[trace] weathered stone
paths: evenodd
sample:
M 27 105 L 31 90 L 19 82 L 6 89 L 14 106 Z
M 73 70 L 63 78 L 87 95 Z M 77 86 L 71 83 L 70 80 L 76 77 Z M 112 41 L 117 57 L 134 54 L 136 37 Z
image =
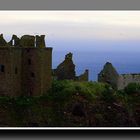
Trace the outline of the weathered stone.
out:
M 7 43 L 3 37 L 3 34 L 0 34 L 0 47 L 7 46 Z
M 124 89 L 128 84 L 133 83 L 140 83 L 140 73 L 136 73 L 132 74 L 122 74 L 119 76 L 118 85 L 118 89 L 121 90 L 119 89 Z
M 77 77 L 77 80 L 80 81 L 88 81 L 89 74 L 89 70 L 86 69 L 84 73 Z
M 36 47 L 39 48 L 45 48 L 45 35 L 41 35 L 41 36 L 36 35 Z
M 11 46 L 15 46 L 16 47 L 20 45 L 20 39 L 15 35 L 13 35 L 11 40 L 8 44 Z
M 117 87 L 117 86 L 119 75 L 118 73 L 111 63 L 107 62 L 104 66 L 103 70 L 98 74 L 98 81 L 101 82 L 107 83 L 111 85 L 112 87 L 116 89 Z
M 62 63 L 58 65 L 56 69 L 54 70 L 55 76 L 56 76 L 58 80 L 62 80 L 66 79 L 71 80 L 69 79 L 74 80 L 76 76 L 75 75 L 75 66 L 72 59 L 72 53 L 68 53 L 65 57 L 65 59 Z
M 0 96 L 18 96 L 22 95 L 31 96 L 39 96 L 43 94 L 47 93 L 48 89 L 51 88 L 52 78 L 52 73 L 51 75 L 52 67 L 52 48 L 35 48 L 33 43 L 34 39 L 34 37 L 32 36 L 26 35 L 21 38 L 21 41 L 22 47 L 1 47 L 1 44 L 0 47 Z M 16 44 L 17 46 L 18 44 L 19 39 L 15 35 L 11 38 L 14 39 Z M 2 34 L 0 37 L 3 38 Z M 25 45 L 27 46 L 22 46 Z M 33 46 L 34 48 L 31 47 Z
M 31 48 L 35 46 L 35 37 L 30 35 L 25 35 L 21 37 L 20 42 L 20 46 L 26 48 Z

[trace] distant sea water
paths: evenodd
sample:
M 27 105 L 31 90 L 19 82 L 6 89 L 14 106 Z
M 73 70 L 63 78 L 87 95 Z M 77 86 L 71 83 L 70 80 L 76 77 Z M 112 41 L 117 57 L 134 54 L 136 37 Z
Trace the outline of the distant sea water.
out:
M 121 52 L 111 51 L 91 51 L 93 52 L 87 51 L 73 51 L 73 59 L 74 63 L 76 66 L 76 74 L 79 75 L 83 73 L 85 69 L 89 69 L 89 80 L 92 81 L 97 81 L 97 77 L 98 73 L 102 70 L 105 63 L 107 62 L 111 62 L 118 72 L 119 74 L 128 73 L 140 73 L 140 53 L 138 52 L 134 52 L 128 51 L 130 52 L 125 51 Z M 69 51 L 57 51 L 53 50 L 53 58 L 52 67 L 54 68 L 64 60 L 65 56 L 68 52 Z

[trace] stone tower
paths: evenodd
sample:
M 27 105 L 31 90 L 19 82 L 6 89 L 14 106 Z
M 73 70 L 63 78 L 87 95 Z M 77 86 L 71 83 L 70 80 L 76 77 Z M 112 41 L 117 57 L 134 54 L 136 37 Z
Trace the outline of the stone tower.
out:
M 14 34 L 10 42 L 8 43 L 4 40 L 2 35 L 0 35 L 0 86 L 0 95 L 17 96 L 21 95 L 34 96 L 38 96 L 42 94 L 45 94 L 51 86 L 51 82 L 52 56 L 52 48 L 47 47 L 45 46 L 44 35 L 38 36 L 23 35 L 20 39 L 15 35 Z

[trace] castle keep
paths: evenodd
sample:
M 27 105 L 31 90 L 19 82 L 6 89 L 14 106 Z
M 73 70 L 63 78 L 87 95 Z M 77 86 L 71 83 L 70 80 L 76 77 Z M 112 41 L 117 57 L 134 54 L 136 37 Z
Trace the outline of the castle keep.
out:
M 7 43 L 4 39 L 2 33 L 0 36 L 0 95 L 11 96 L 17 96 L 21 95 L 32 96 L 37 96 L 46 93 L 51 86 L 51 82 L 52 78 L 51 79 L 52 59 L 52 48 L 46 47 L 45 44 L 44 35 L 39 36 L 37 35 L 35 36 L 25 35 L 20 38 L 19 38 L 15 35 L 13 35 L 11 41 Z

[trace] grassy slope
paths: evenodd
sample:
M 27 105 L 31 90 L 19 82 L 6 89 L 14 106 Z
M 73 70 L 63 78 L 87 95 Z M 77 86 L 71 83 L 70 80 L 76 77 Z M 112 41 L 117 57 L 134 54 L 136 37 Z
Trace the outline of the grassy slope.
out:
M 68 80 L 62 81 L 57 81 L 53 81 L 52 89 L 46 94 L 42 96 L 38 97 L 19 97 L 15 98 L 5 97 L 0 97 L 0 126 L 140 126 L 139 114 L 140 112 L 139 108 L 140 106 L 139 101 L 140 97 L 139 95 L 140 91 L 139 85 L 130 84 L 124 91 L 115 91 L 108 85 L 100 83 L 92 82 L 84 82 L 66 81 Z

